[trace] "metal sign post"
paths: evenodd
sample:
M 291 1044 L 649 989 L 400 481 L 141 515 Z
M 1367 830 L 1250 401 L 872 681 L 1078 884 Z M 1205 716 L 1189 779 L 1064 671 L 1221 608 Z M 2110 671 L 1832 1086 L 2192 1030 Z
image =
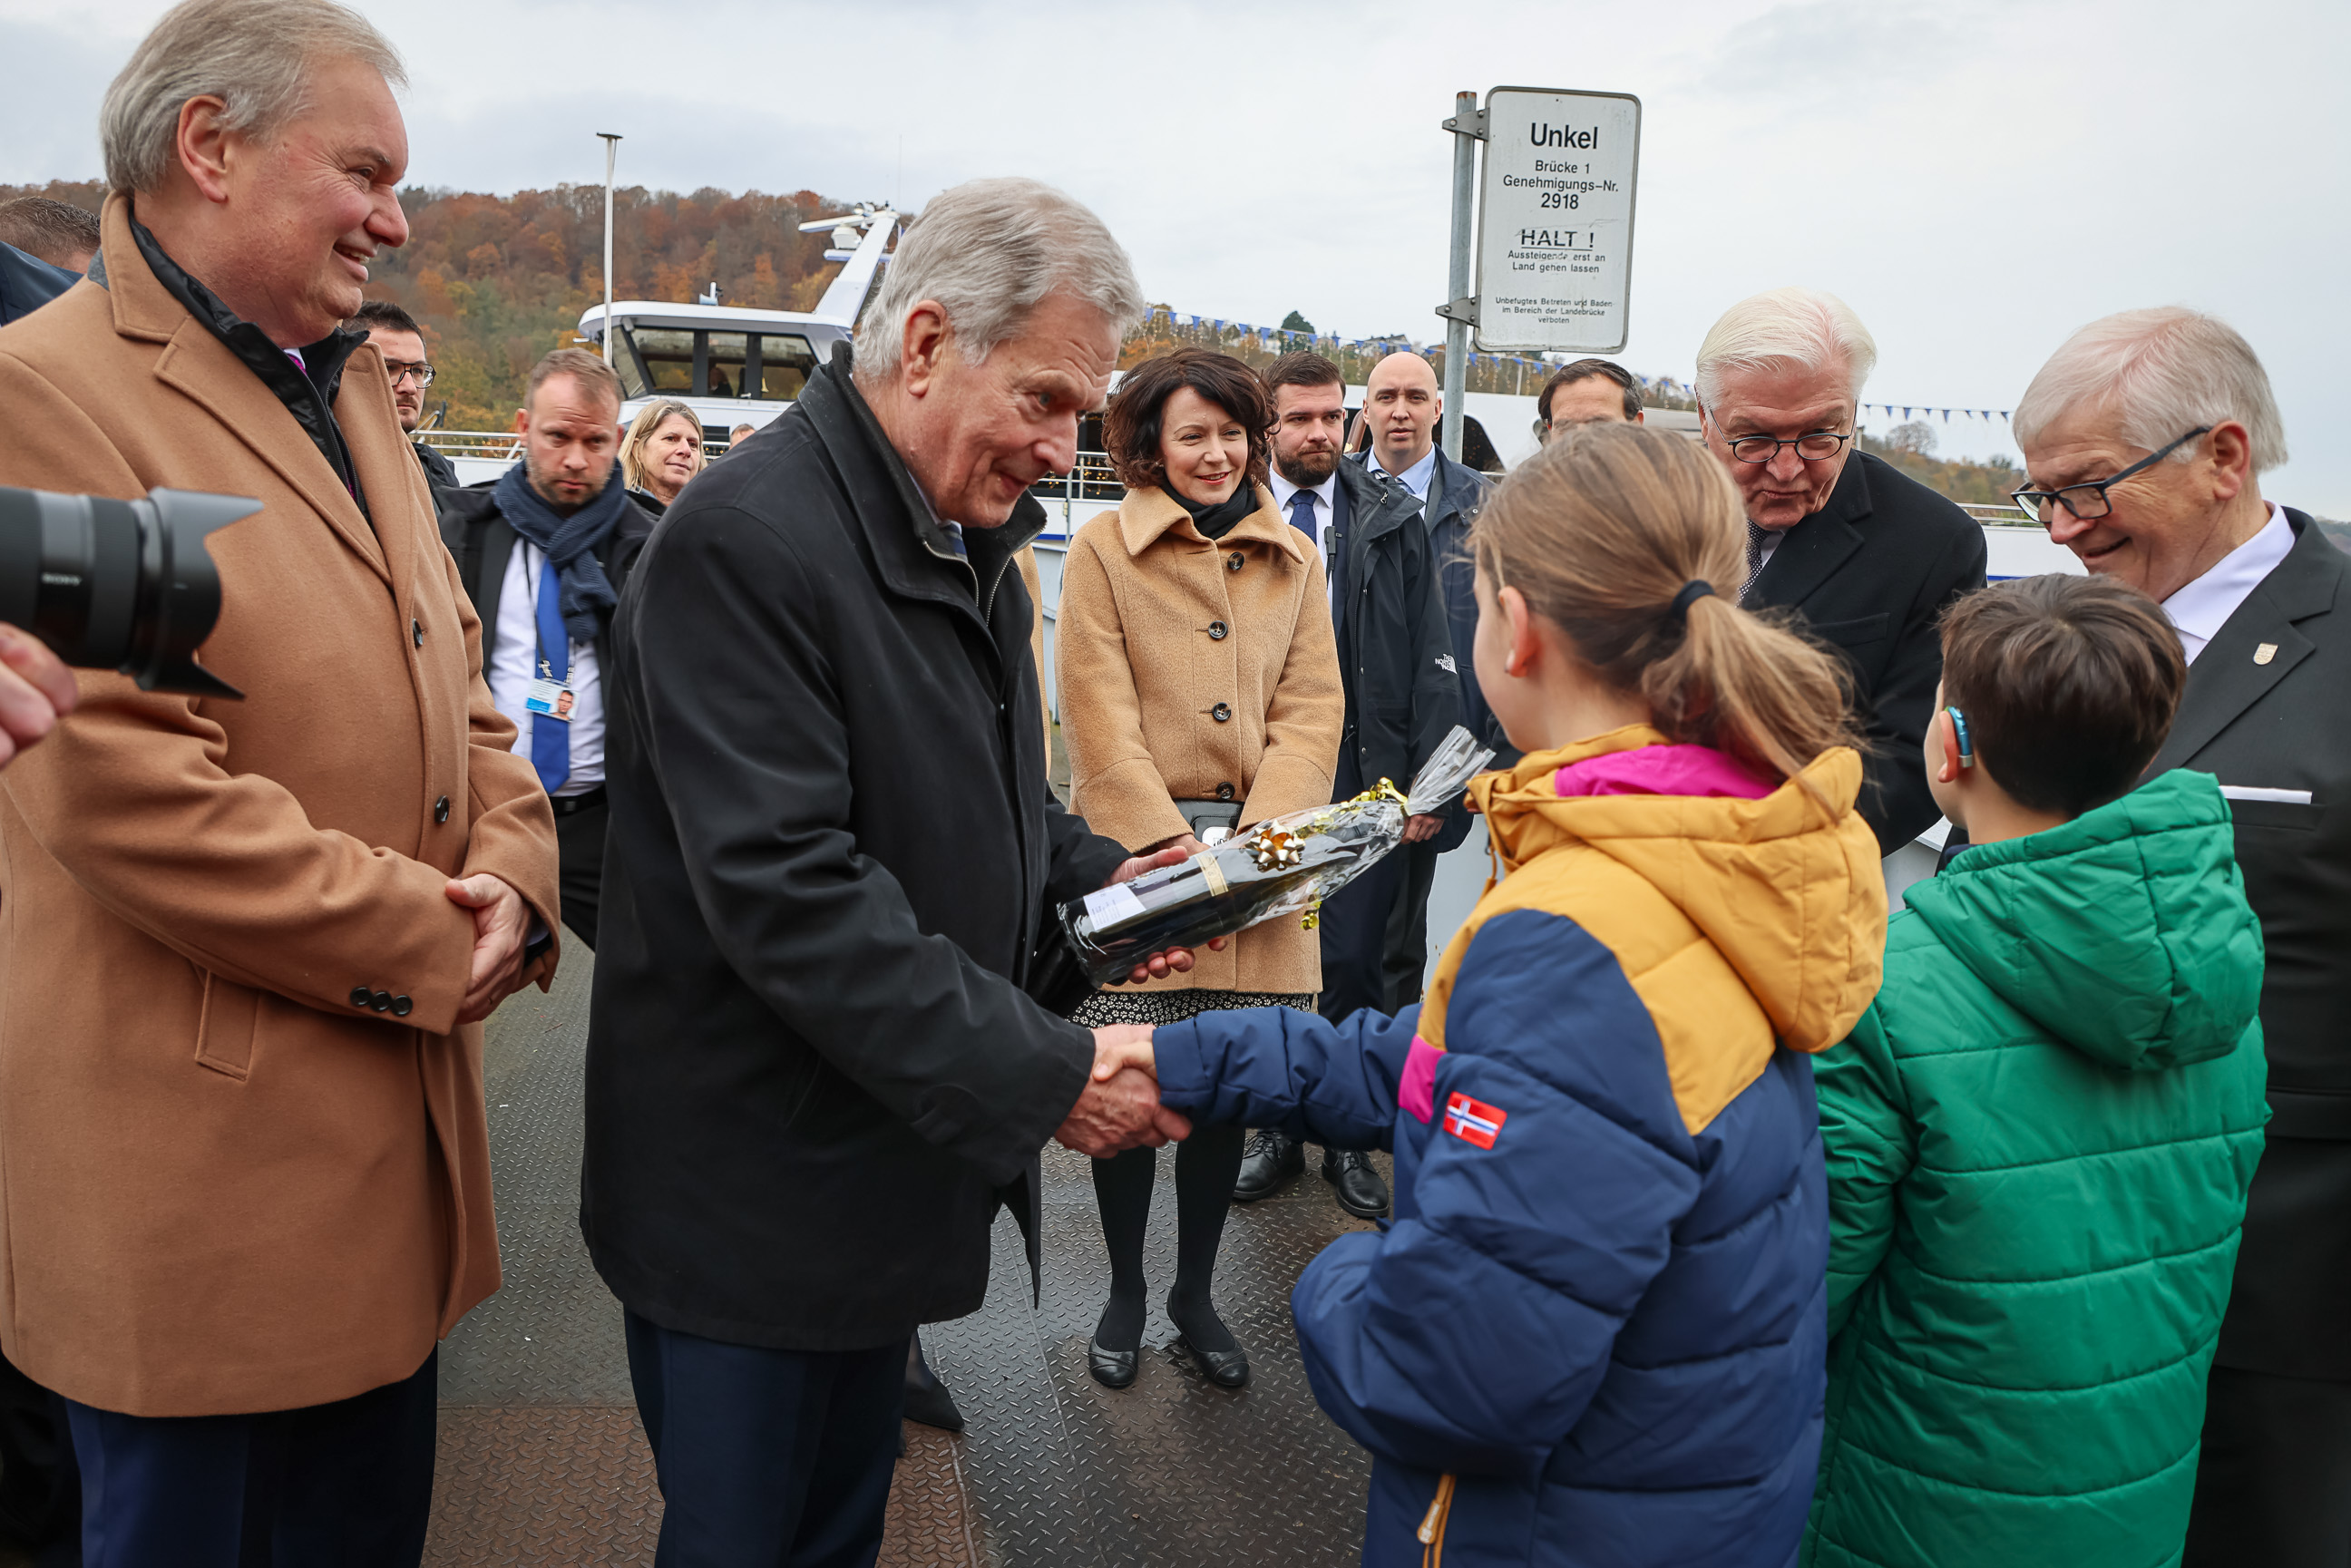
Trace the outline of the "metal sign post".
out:
M 1455 116 L 1441 124 L 1455 134 L 1452 199 L 1452 223 L 1447 303 L 1437 313 L 1447 319 L 1445 364 L 1442 381 L 1440 444 L 1448 457 L 1460 461 L 1468 334 L 1477 319 L 1477 300 L 1469 297 L 1472 254 L 1472 200 L 1475 188 L 1475 142 L 1484 136 L 1483 117 L 1478 111 L 1475 92 L 1457 92 Z
M 1456 136 L 1448 300 L 1436 311 L 1447 321 L 1441 441 L 1447 455 L 1458 460 L 1469 343 L 1490 351 L 1611 353 L 1622 350 L 1628 336 L 1628 302 L 1641 106 L 1634 95 L 1498 86 L 1480 111 L 1474 93 L 1457 93 L 1455 115 L 1441 125 Z M 1487 141 L 1482 180 L 1477 178 L 1474 142 Z M 1478 199 L 1473 244 L 1472 191 Z
M 615 329 L 612 320 L 613 284 L 612 280 L 614 217 L 613 207 L 614 171 L 618 141 L 622 139 L 622 133 L 596 133 L 606 142 L 606 169 L 603 221 L 603 255 L 602 258 L 604 308 L 601 340 L 602 357 L 608 366 L 613 362 Z

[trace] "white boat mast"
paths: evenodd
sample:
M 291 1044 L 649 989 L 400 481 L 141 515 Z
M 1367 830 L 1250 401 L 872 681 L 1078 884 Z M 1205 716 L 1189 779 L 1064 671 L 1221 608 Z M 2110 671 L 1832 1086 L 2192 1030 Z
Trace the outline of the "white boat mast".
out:
M 810 314 L 852 327 L 878 271 L 888 261 L 887 249 L 899 226 L 900 215 L 886 204 L 860 204 L 851 214 L 801 223 L 798 229 L 805 234 L 831 230 L 832 246 L 824 252 L 825 260 L 845 263 Z

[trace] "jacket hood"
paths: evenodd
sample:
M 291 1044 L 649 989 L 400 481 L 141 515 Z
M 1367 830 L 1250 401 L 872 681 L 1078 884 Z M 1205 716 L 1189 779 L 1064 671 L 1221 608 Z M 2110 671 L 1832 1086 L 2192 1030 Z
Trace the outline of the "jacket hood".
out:
M 1590 758 L 1669 744 L 1662 733 L 1635 725 L 1562 748 L 1528 756 L 1511 771 L 1483 775 L 1470 784 L 1503 866 L 1510 871 L 1552 849 L 1581 843 L 1608 855 L 1641 875 L 1682 911 L 1736 970 L 1789 1048 L 1814 1053 L 1842 1040 L 1876 995 L 1881 975 L 1886 911 L 1884 880 L 1875 834 L 1852 809 L 1863 778 L 1859 756 L 1844 747 L 1824 752 L 1799 775 L 1754 800 L 1723 795 L 1611 793 L 1560 797 L 1554 780 L 1561 769 Z
M 2230 810 L 2212 776 L 2181 769 L 2163 774 L 2123 797 L 2054 829 L 1964 851 L 1938 877 L 1910 887 L 1907 903 L 1938 939 L 1990 988 L 2053 1038 L 2109 1067 L 2155 1071 L 2214 1058 L 2234 1049 L 2258 1007 L 2262 967 L 2262 930 L 2241 891 Z

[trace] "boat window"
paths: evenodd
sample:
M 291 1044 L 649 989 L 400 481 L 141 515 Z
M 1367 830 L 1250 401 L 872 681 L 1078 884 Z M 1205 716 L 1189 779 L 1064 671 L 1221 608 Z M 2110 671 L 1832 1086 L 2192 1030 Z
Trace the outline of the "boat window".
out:
M 747 356 L 748 338 L 745 333 L 712 332 L 707 334 L 707 371 L 706 389 L 699 393 L 714 398 L 734 398 L 743 395 L 745 361 Z
M 631 336 L 626 329 L 620 329 L 611 361 L 622 382 L 625 401 L 649 395 L 649 390 Z
M 695 334 L 685 329 L 639 328 L 631 332 L 650 382 L 649 392 L 653 394 L 691 395 L 694 390 L 695 353 Z
M 807 338 L 800 336 L 763 335 L 759 340 L 759 370 L 758 392 L 746 394 L 774 401 L 793 401 L 799 398 L 816 364 L 815 354 Z

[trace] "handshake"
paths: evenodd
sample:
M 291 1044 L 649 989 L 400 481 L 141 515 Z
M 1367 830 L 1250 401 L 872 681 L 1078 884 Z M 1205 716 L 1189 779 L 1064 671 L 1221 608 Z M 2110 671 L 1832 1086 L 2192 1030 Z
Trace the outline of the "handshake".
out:
M 1187 1137 L 1192 1130 L 1188 1118 L 1160 1104 L 1150 1027 L 1123 1024 L 1094 1029 L 1095 1058 L 1085 1089 L 1055 1134 L 1056 1140 L 1075 1152 L 1103 1159 L 1134 1147 L 1155 1147 Z
M 1160 1106 L 1149 1027 L 1116 1024 L 1094 1029 L 1095 1061 L 1083 1092 L 1053 1136 L 1066 1147 L 1096 1158 L 1107 1158 L 1131 1147 L 1157 1147 L 1188 1136 L 1192 1127 L 1186 1117 Z M 1113 876 L 1112 884 L 1128 882 L 1151 870 L 1182 862 L 1201 847 L 1187 836 L 1181 843 L 1129 859 Z M 1136 985 L 1192 968 L 1192 952 L 1179 948 L 1155 955 L 1125 977 Z M 1207 946 L 1221 950 L 1225 941 L 1220 936 Z

